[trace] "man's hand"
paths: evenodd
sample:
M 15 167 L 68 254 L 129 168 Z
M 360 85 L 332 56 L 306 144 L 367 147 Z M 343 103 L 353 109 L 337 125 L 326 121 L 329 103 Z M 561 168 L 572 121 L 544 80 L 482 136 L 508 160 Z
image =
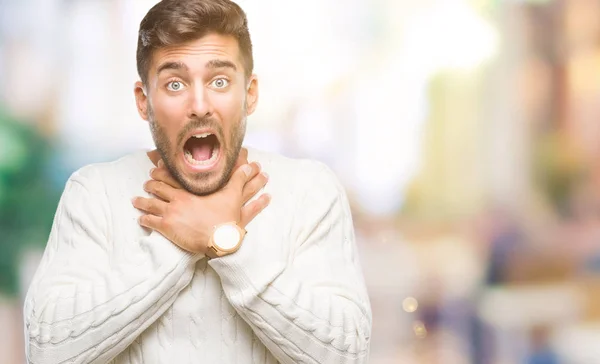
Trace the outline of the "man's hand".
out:
M 247 164 L 247 153 L 244 149 L 238 160 L 237 167 L 226 186 L 218 192 L 205 196 L 197 196 L 186 191 L 175 181 L 161 162 L 151 173 L 152 180 L 146 182 L 143 189 L 157 197 L 151 198 L 136 197 L 132 202 L 135 207 L 146 213 L 139 220 L 140 225 L 158 231 L 168 239 L 183 249 L 195 253 L 206 253 L 208 241 L 216 225 L 234 220 L 243 228 L 258 215 L 270 202 L 269 194 L 264 194 L 254 201 L 247 203 L 266 183 L 268 178 L 266 174 L 260 172 L 260 166 L 256 163 Z

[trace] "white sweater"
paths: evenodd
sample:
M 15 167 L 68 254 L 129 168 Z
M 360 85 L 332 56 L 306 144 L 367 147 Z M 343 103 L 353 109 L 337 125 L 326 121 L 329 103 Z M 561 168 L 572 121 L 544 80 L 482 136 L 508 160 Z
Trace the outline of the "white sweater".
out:
M 297 160 L 249 149 L 249 161 L 258 161 L 271 178 L 264 190 L 272 195 L 271 204 L 247 226 L 248 233 L 239 251 L 229 256 L 210 260 L 184 251 L 156 232 L 140 227 L 136 219 L 142 214 L 131 205 L 134 196 L 149 196 L 142 190 L 153 164 L 143 150 L 114 162 L 86 166 L 73 174 L 67 183 L 57 211 L 45 253 L 27 294 L 24 307 L 26 351 L 29 363 L 210 363 L 366 363 L 368 359 L 371 325 L 371 311 L 357 255 L 350 211 L 345 193 L 333 173 L 321 163 L 305 160 Z

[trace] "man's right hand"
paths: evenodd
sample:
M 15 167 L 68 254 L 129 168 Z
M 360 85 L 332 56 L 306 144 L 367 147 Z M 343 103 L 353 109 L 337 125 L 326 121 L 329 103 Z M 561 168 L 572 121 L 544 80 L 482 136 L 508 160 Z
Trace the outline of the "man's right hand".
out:
M 249 181 L 244 185 L 242 193 L 244 205 L 261 190 L 266 184 L 268 180 L 268 175 L 264 172 L 260 173 L 262 168 L 255 162 L 250 165 L 253 167 L 253 175 Z M 173 178 L 161 159 L 158 162 L 158 168 L 151 169 L 150 177 L 155 180 L 163 182 L 174 188 L 183 189 L 183 187 Z M 240 167 L 245 164 L 248 164 L 247 155 L 248 157 L 248 152 L 246 148 L 242 148 L 239 155 L 234 168 L 234 173 Z

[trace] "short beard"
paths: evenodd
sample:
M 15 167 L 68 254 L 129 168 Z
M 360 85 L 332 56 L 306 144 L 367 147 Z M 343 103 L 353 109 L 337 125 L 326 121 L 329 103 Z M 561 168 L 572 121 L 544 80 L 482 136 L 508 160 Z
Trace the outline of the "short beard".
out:
M 169 141 L 167 135 L 161 125 L 155 120 L 152 108 L 148 105 L 148 119 L 152 136 L 158 152 L 165 166 L 173 177 L 184 189 L 193 194 L 200 196 L 210 195 L 222 189 L 228 182 L 232 174 L 241 150 L 246 131 L 246 116 L 233 126 L 231 135 L 228 140 L 225 140 L 221 125 L 213 119 L 207 118 L 192 119 L 179 134 L 177 138 L 176 146 L 183 145 L 185 141 L 183 139 L 191 130 L 208 127 L 214 129 L 221 146 L 221 153 L 225 153 L 218 158 L 225 158 L 225 164 L 220 177 L 211 184 L 208 180 L 213 176 L 213 172 L 205 173 L 197 173 L 188 179 L 176 166 L 176 162 L 177 154 L 172 145 Z

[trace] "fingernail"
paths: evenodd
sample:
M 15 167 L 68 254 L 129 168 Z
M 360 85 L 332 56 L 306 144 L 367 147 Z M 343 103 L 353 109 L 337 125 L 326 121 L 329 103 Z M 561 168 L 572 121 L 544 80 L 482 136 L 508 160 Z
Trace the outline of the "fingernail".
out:
M 260 171 L 262 168 L 262 167 L 260 163 L 258 162 L 253 162 L 256 163 Z
M 150 177 L 152 174 L 156 169 L 157 168 L 152 168 L 150 171 Z
M 132 204 L 136 204 L 135 203 L 137 199 L 137 197 L 135 197 L 131 199 Z
M 248 176 L 251 174 L 252 170 L 251 166 L 247 164 L 246 164 L 242 166 L 242 169 L 244 173 L 245 173 L 247 177 Z
M 269 177 L 269 174 L 265 172 L 262 172 L 262 174 L 268 181 Z

